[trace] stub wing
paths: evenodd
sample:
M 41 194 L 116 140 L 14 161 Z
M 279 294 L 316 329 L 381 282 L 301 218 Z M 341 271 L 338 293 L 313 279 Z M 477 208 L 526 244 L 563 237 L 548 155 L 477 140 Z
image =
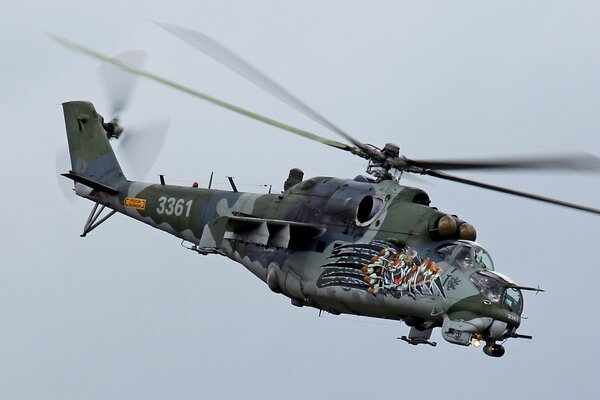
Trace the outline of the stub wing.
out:
M 246 243 L 278 248 L 287 248 L 292 243 L 312 240 L 317 238 L 324 234 L 327 229 L 323 226 L 319 225 L 280 220 L 238 216 L 221 216 L 211 221 L 205 227 L 199 245 L 202 248 L 221 248 L 221 245 L 224 240 L 233 240 Z

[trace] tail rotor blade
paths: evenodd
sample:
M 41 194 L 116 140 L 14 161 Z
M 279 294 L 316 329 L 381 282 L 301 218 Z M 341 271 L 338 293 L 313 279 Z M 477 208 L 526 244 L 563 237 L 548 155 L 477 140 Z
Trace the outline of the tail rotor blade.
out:
M 145 179 L 158 157 L 166 139 L 170 122 L 168 118 L 147 125 L 130 128 L 126 128 L 119 140 L 119 144 L 116 150 L 119 154 L 126 164 L 125 169 L 132 172 L 132 176 L 141 180 Z
M 125 163 L 128 170 L 138 179 L 144 179 L 158 157 L 165 140 L 168 131 L 169 119 L 156 122 L 140 127 L 125 127 L 117 142 L 116 150 Z M 98 68 L 111 105 L 112 118 L 119 118 L 121 114 L 127 107 L 138 80 L 137 75 L 121 65 L 126 65 L 138 69 L 143 68 L 148 53 L 138 50 L 130 50 L 111 58 Z
M 124 69 L 116 67 L 114 63 L 105 63 L 100 66 L 98 71 L 102 80 L 110 102 L 111 108 L 111 115 L 114 117 L 119 116 L 126 108 L 136 85 L 137 81 L 136 76 Z M 140 69 L 143 66 L 146 58 L 146 53 L 139 50 L 132 50 L 119 54 L 111 59 Z

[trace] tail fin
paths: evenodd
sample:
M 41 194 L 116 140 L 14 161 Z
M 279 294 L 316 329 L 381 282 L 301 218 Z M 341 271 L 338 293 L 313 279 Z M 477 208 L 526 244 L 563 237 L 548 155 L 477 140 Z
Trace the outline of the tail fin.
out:
M 91 103 L 80 101 L 71 101 L 63 104 L 64 114 L 72 168 L 70 172 L 64 176 L 98 190 L 114 193 L 118 192 L 115 188 L 126 179 L 109 142 L 100 117 Z

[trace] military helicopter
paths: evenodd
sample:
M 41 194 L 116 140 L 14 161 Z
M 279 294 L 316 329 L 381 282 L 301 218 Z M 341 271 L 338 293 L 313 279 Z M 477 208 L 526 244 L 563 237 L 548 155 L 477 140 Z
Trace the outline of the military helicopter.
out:
M 233 183 L 231 191 L 166 184 L 162 176 L 159 184 L 128 181 L 108 140 L 116 132 L 128 134 L 115 120 L 106 124 L 90 102 L 72 101 L 63 104 L 72 169 L 63 175 L 73 181 L 76 194 L 95 203 L 81 234 L 86 235 L 115 213 L 120 213 L 169 233 L 189 243 L 189 249 L 203 255 L 221 255 L 241 264 L 265 283 L 274 292 L 288 297 L 293 305 L 311 307 L 333 314 L 348 314 L 403 321 L 410 327 L 408 334 L 399 338 L 412 345 L 437 345 L 430 340 L 434 328 L 441 328 L 442 337 L 450 343 L 483 348 L 484 354 L 500 358 L 505 352 L 503 342 L 510 338 L 533 338 L 517 332 L 523 310 L 523 291 L 543 291 L 538 288 L 522 286 L 496 271 L 491 256 L 476 240 L 476 229 L 464 220 L 431 206 L 431 200 L 425 191 L 398 183 L 403 173 L 425 175 L 600 215 L 598 209 L 450 175 L 445 170 L 600 170 L 600 159 L 590 155 L 488 160 L 414 160 L 400 154 L 398 146 L 389 143 L 380 148 L 360 141 L 343 131 L 235 54 L 207 36 L 185 28 L 160 24 L 165 29 L 216 59 L 335 133 L 347 143 L 325 138 L 244 109 L 56 36 L 51 36 L 70 49 L 200 98 L 217 105 L 367 160 L 367 175 L 354 178 L 314 177 L 306 180 L 300 168 L 290 170 L 281 193 L 258 194 L 239 192 Z

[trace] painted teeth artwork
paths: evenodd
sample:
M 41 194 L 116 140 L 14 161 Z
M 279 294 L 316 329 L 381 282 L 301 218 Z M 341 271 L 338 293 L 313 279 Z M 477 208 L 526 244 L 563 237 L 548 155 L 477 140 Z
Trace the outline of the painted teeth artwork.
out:
M 414 298 L 418 295 L 439 295 L 446 299 L 446 296 L 440 276 L 443 269 L 437 266 L 428 256 L 424 259 L 418 256 L 417 251 L 407 246 L 399 248 L 388 242 L 374 241 L 368 244 L 349 244 L 336 247 L 329 258 L 331 261 L 322 266 L 323 271 L 317 282 L 317 287 L 340 287 L 363 290 L 373 294 L 391 295 L 397 298 L 408 296 Z

